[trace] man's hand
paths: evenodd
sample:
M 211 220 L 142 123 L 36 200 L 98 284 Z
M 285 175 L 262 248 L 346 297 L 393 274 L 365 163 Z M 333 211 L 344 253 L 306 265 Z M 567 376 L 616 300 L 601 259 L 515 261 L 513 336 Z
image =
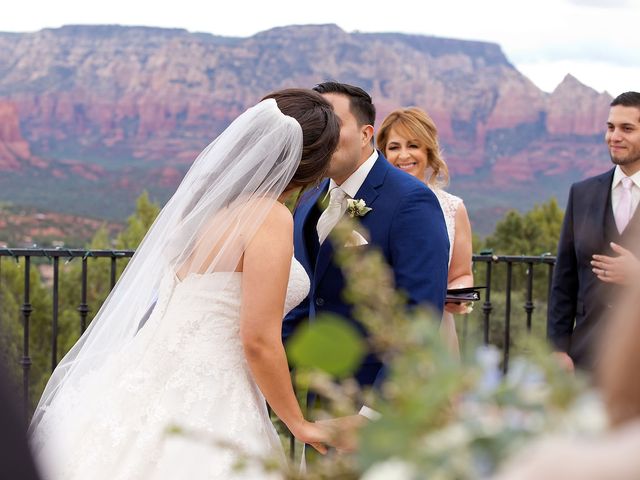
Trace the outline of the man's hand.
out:
M 569 372 L 575 372 L 575 367 L 573 361 L 569 355 L 565 352 L 555 351 L 557 352 L 553 352 L 553 355 L 560 365 L 564 369 Z
M 328 420 L 323 420 L 316 422 L 327 429 L 330 433 L 331 439 L 329 443 L 339 451 L 346 452 L 352 452 L 356 450 L 357 446 L 357 433 L 359 429 L 369 421 L 366 417 L 358 414 L 349 416 L 341 417 Z

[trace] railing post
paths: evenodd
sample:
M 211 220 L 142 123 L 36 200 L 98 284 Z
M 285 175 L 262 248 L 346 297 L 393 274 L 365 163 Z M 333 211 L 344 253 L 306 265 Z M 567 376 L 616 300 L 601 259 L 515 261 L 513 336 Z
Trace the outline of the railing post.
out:
M 87 303 L 87 255 L 84 255 L 82 261 L 81 286 L 81 300 L 80 304 L 77 309 L 80 314 L 80 318 L 81 336 L 86 329 L 87 316 L 89 311 Z
M 510 325 L 511 303 L 512 269 L 513 265 L 511 261 L 507 261 L 507 270 L 506 291 L 505 314 L 504 344 L 503 357 L 503 374 L 508 371 L 509 354 L 510 344 Z
M 526 314 L 526 322 L 527 332 L 530 333 L 532 328 L 532 313 L 535 307 L 532 301 L 533 279 L 533 263 L 529 262 L 527 265 L 527 280 L 526 301 L 524 307 Z
M 486 272 L 486 277 L 485 284 L 486 282 L 485 300 L 483 303 L 483 340 L 485 345 L 489 345 L 489 339 L 490 317 L 492 310 L 492 304 L 490 299 L 491 295 L 491 283 L 492 271 L 493 257 L 490 260 L 486 262 L 487 267 Z
M 53 372 L 57 364 L 57 360 L 58 356 L 57 352 L 58 348 L 58 325 L 59 303 L 59 257 L 53 257 L 53 276 L 52 321 L 51 355 L 51 371 Z
M 30 367 L 32 363 L 29 352 L 29 328 L 30 316 L 33 310 L 30 301 L 30 256 L 25 256 L 24 281 L 24 300 L 21 308 L 23 328 L 23 354 L 20 363 L 23 370 L 23 412 L 25 421 L 28 420 L 30 408 L 29 386 L 30 382 Z
M 117 260 L 115 254 L 111 257 L 110 279 L 110 285 L 111 289 L 113 289 L 116 283 L 116 272 Z

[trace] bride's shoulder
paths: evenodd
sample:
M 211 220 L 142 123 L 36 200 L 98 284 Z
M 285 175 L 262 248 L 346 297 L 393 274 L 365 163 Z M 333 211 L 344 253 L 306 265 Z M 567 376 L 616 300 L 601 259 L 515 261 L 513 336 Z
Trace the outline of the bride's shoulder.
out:
M 262 197 L 260 198 L 252 198 L 238 203 L 229 211 L 233 214 L 242 214 L 242 212 L 262 213 L 264 217 L 283 218 L 293 217 L 287 206 L 275 199 Z
M 273 206 L 273 207 L 269 212 L 267 216 L 266 221 L 270 222 L 276 227 L 288 230 L 293 228 L 293 217 L 291 213 L 285 205 L 279 204 Z
M 275 228 L 282 229 L 293 228 L 293 217 L 289 209 L 283 204 L 277 200 L 265 199 L 260 199 L 255 206 L 264 209 L 265 215 L 263 225 L 268 229 Z
M 292 254 L 293 242 L 292 244 L 293 232 L 293 218 L 291 213 L 285 205 L 274 201 L 264 213 L 264 217 L 259 228 L 252 237 L 251 244 L 255 247 L 260 249 L 262 245 L 269 251 L 271 255 L 275 254 L 283 248 L 285 252 L 285 256 Z

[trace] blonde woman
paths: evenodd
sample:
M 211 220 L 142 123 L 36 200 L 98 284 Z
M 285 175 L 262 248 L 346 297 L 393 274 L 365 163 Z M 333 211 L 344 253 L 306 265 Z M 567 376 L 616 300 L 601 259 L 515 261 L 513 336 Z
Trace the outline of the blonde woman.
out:
M 472 261 L 472 239 L 470 221 L 462 199 L 447 192 L 443 189 L 448 183 L 448 168 L 441 156 L 435 123 L 425 112 L 415 106 L 392 111 L 384 120 L 377 135 L 377 146 L 392 165 L 422 180 L 434 191 L 441 205 L 445 219 L 450 243 L 448 283 L 448 288 L 459 288 L 473 286 Z M 441 326 L 443 337 L 455 355 L 459 355 L 459 346 L 453 314 L 466 314 L 471 310 L 468 304 L 446 303 Z

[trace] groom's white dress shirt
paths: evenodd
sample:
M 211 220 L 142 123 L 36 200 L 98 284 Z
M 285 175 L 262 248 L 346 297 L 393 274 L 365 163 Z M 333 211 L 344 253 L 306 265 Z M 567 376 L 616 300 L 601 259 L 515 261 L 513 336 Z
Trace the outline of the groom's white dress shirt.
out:
M 352 199 L 356 197 L 357 193 L 360 189 L 366 178 L 373 167 L 378 157 L 378 152 L 374 149 L 370 157 L 354 172 L 339 187 L 346 193 L 348 197 Z M 328 193 L 334 188 L 338 187 L 335 181 L 332 178 L 329 183 Z

